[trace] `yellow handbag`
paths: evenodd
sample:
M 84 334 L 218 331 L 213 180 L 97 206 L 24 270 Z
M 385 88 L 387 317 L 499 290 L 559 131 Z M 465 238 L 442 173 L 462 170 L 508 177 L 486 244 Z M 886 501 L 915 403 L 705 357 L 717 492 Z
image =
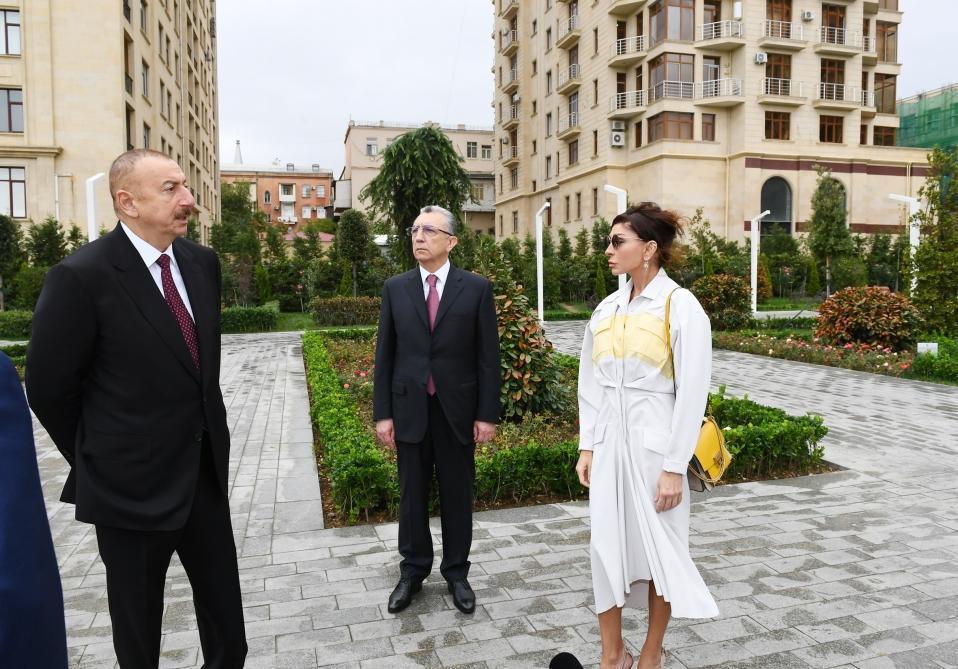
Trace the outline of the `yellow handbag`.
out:
M 700 492 L 709 491 L 718 483 L 731 463 L 732 457 L 725 444 L 724 436 L 720 427 L 707 406 L 707 414 L 702 423 L 696 447 L 688 468 L 690 489 Z M 673 291 L 667 297 L 665 307 L 665 320 L 666 342 L 669 360 L 673 371 L 673 383 L 675 383 L 674 362 L 670 332 L 670 304 Z

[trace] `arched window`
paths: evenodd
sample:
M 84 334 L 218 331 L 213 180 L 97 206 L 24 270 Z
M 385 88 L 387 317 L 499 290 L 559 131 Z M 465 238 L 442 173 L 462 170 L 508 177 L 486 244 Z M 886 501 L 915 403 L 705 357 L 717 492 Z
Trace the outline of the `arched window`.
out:
M 264 203 L 269 204 L 271 201 L 271 196 L 270 191 L 266 190 L 265 192 L 264 190 Z
M 771 177 L 764 183 L 761 193 L 761 211 L 769 210 L 771 213 L 762 220 L 762 233 L 768 232 L 774 224 L 780 226 L 790 233 L 792 232 L 792 196 L 791 189 L 787 181 L 780 177 Z

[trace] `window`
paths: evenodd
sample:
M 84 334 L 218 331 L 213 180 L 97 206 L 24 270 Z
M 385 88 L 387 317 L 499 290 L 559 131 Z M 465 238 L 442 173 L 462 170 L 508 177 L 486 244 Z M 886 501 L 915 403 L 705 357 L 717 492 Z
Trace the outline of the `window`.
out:
M 537 113 L 537 101 L 533 99 L 532 104 L 532 108 L 531 115 L 536 117 Z
M 151 148 L 151 130 L 150 126 L 144 123 L 143 128 L 143 148 Z
M 552 159 L 551 155 L 545 157 L 545 178 L 547 179 L 551 178 L 552 174 Z
M 367 156 L 376 156 L 378 153 L 378 144 L 376 138 L 367 138 L 366 148 L 365 152 Z
M 637 121 L 634 126 L 634 148 L 640 148 L 642 145 L 642 121 Z
M 826 100 L 845 100 L 845 91 L 844 87 L 845 79 L 845 65 L 844 61 L 828 59 L 821 59 L 821 71 L 820 98 Z
M 790 113 L 784 112 L 767 111 L 765 114 L 765 139 L 786 140 L 790 139 Z
M 533 35 L 537 34 L 537 20 L 533 19 L 531 29 L 531 34 Z
M 481 202 L 483 199 L 483 185 L 476 183 L 472 183 L 470 187 L 470 191 L 472 200 L 476 202 Z
M 552 33 L 551 28 L 547 28 L 545 36 L 546 40 L 546 52 L 550 51 L 552 47 Z
M 0 33 L 0 54 L 11 55 L 21 55 L 20 12 L 15 10 L 2 10 L 0 13 L 0 22 L 2 22 L 2 33 Z
M 693 94 L 694 70 L 694 56 L 686 54 L 664 53 L 649 63 L 649 73 L 652 87 L 650 97 L 652 101 L 665 97 L 691 98 Z
M 9 132 L 20 133 L 24 132 L 24 120 L 22 94 L 22 89 L 0 89 L 0 132 Z
M 596 26 L 593 31 L 594 51 L 594 55 L 598 54 L 599 46 L 599 30 Z
M 518 211 L 513 209 L 512 214 L 512 233 L 517 235 L 518 231 Z
M 482 159 L 489 160 L 492 158 L 491 145 L 481 145 L 481 155 Z
M 861 124 L 860 129 L 860 145 L 868 145 L 868 126 L 864 124 Z
M 545 136 L 548 137 L 552 135 L 552 112 L 546 114 Z
M 680 41 L 692 41 L 694 37 L 694 0 L 659 0 L 649 7 L 650 46 L 654 46 L 665 40 Z
M 594 157 L 598 155 L 598 130 L 593 130 L 593 149 L 592 156 Z
M 271 194 L 269 190 L 265 190 L 267 191 L 264 191 L 264 197 L 263 199 L 265 204 L 267 204 L 271 203 Z
M 593 104 L 598 106 L 599 102 L 599 82 L 597 78 L 593 80 Z
M 304 218 L 310 218 L 310 214 L 311 208 L 308 206 L 304 206 L 303 208 L 302 206 L 301 217 Z
M 896 128 L 890 127 L 875 126 L 873 130 L 874 145 L 879 146 L 895 146 L 897 143 L 896 132 Z
M 582 202 L 581 192 L 577 192 L 575 195 L 576 208 L 576 212 L 575 219 L 580 221 L 582 217 L 581 208 L 581 200 Z
M 694 114 L 690 113 L 670 112 L 663 112 L 648 119 L 648 130 L 650 143 L 661 139 L 684 139 L 689 140 L 693 139 L 693 124 Z
M 824 115 L 820 117 L 820 141 L 830 143 L 843 143 L 843 117 L 839 116 L 826 116 Z
M 142 95 L 147 98 L 151 97 L 150 96 L 149 71 L 149 65 L 143 60 L 141 64 L 142 68 L 141 72 L 142 84 Z
M 9 167 L 0 167 L 0 214 L 15 218 L 26 218 L 25 168 Z
M 145 32 L 147 31 L 148 21 L 148 5 L 146 0 L 141 0 L 140 5 L 140 26 L 142 31 Z
M 294 186 L 293 184 L 280 184 L 280 196 L 295 196 Z
M 706 114 L 702 113 L 702 141 L 715 141 L 715 114 Z
M 536 180 L 532 180 L 531 184 L 531 191 L 534 192 L 537 190 L 537 182 Z
M 537 60 L 533 59 L 531 64 L 532 68 L 532 74 L 533 76 L 537 74 Z
M 166 113 L 166 87 L 164 82 L 160 79 L 160 91 L 159 100 L 161 105 L 160 110 L 161 116 L 165 118 L 167 114 Z
M 568 152 L 569 164 L 570 166 L 575 165 L 578 161 L 578 140 L 574 140 L 568 143 Z
M 537 140 L 533 140 L 532 143 L 532 155 L 535 155 L 537 152 Z
M 897 63 L 897 34 L 898 28 L 897 24 L 879 21 L 876 22 L 877 42 L 877 54 L 879 62 Z
M 304 184 L 301 189 L 302 195 L 303 198 L 307 198 L 310 197 L 310 193 L 311 189 L 310 185 L 306 184 Z
M 477 142 L 473 141 L 468 141 L 466 148 L 466 158 L 478 158 L 478 147 Z
M 786 96 L 791 95 L 791 55 L 769 53 L 765 71 L 766 80 L 764 94 L 769 95 L 782 95 Z
M 598 188 L 592 188 L 592 206 L 593 216 L 598 216 Z
M 570 196 L 566 195 L 564 198 L 564 221 L 569 223 L 570 217 Z
M 780 177 L 771 177 L 763 184 L 761 192 L 761 209 L 770 211 L 762 223 L 762 232 L 765 232 L 765 225 L 783 227 L 790 232 L 792 223 L 792 198 L 791 189 L 787 181 Z
M 518 167 L 513 167 L 510 171 L 510 185 L 512 190 L 518 189 Z
M 720 0 L 705 0 L 704 5 L 704 11 L 703 15 L 705 24 L 711 24 L 721 21 L 721 4 Z
M 875 73 L 874 78 L 875 104 L 876 102 L 877 113 L 896 114 L 896 75 Z
M 499 215 L 499 235 L 502 236 L 504 235 L 504 226 L 503 215 Z
M 315 189 L 315 197 L 320 198 L 325 198 L 326 194 L 325 185 L 316 185 L 314 191 Z
M 162 48 L 164 41 L 164 29 L 162 23 L 158 21 L 158 40 L 157 44 L 160 50 L 159 53 L 160 58 L 165 62 L 164 55 Z
M 552 93 L 552 72 L 550 68 L 546 75 L 546 94 L 548 95 Z
M 792 8 L 792 4 L 791 0 L 766 0 L 766 20 L 791 24 Z M 777 26 L 771 27 L 770 36 L 788 38 L 791 36 L 791 25 L 787 26 L 782 26 L 780 30 Z

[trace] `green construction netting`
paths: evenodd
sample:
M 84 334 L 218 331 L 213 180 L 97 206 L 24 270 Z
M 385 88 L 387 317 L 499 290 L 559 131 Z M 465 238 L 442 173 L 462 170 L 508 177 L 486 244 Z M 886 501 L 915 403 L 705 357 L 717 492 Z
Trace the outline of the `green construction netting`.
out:
M 958 83 L 935 91 L 899 101 L 898 108 L 900 123 L 897 139 L 898 146 L 955 148 L 958 144 Z

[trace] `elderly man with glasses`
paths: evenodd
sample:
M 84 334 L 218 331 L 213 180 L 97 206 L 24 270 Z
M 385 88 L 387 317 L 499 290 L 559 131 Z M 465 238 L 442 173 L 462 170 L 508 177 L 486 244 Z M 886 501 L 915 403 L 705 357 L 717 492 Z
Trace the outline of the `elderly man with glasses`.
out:
M 475 595 L 467 581 L 471 541 L 475 445 L 493 439 L 501 409 L 498 328 L 490 281 L 450 265 L 449 254 L 457 244 L 455 216 L 439 206 L 424 206 L 409 232 L 417 267 L 384 283 L 375 361 L 374 402 L 377 435 L 385 446 L 396 451 L 400 482 L 399 552 L 402 556 L 399 582 L 389 598 L 388 611 L 394 614 L 407 607 L 433 567 L 433 547 L 428 516 L 431 483 L 435 472 L 439 487 L 443 551 L 440 570 L 457 609 L 468 614 L 475 610 Z

